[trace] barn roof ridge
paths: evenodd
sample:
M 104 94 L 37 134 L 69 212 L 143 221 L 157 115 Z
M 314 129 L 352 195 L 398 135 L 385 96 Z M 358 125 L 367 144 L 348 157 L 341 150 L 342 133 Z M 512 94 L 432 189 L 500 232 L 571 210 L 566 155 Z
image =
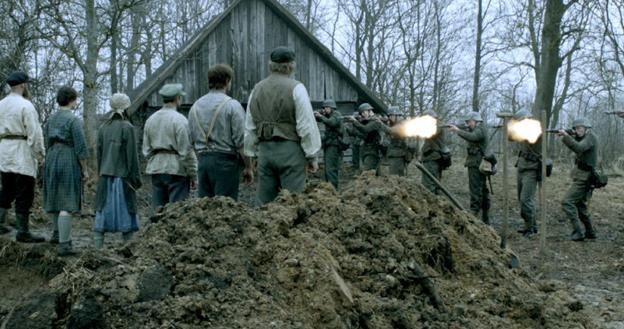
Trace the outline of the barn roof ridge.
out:
M 129 109 L 129 113 L 133 113 L 158 86 L 170 76 L 185 58 L 201 44 L 232 11 L 244 1 L 255 1 L 253 0 L 235 0 L 226 10 L 212 19 L 202 28 L 198 31 L 155 71 L 140 84 L 129 93 L 132 100 L 132 104 Z M 359 93 L 365 95 L 369 102 L 377 109 L 385 112 L 387 107 L 381 99 L 371 90 L 360 81 L 334 56 L 330 50 L 326 47 L 309 31 L 284 7 L 275 0 L 255 0 L 262 1 L 292 28 L 297 33 L 304 38 L 310 40 L 310 46 L 323 58 L 349 81 Z

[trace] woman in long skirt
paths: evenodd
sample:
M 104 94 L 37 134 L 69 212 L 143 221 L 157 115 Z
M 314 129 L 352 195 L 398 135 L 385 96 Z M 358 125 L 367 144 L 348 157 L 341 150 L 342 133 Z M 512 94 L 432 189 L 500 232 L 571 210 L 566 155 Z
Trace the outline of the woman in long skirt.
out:
M 119 93 L 112 96 L 110 102 L 112 110 L 106 122 L 99 128 L 97 142 L 97 158 L 99 178 L 96 195 L 96 218 L 94 228 L 94 242 L 96 249 L 102 249 L 104 241 L 104 233 L 109 232 L 121 232 L 124 241 L 128 241 L 139 228 L 137 211 L 136 190 L 141 187 L 141 180 L 138 156 L 138 147 L 134 127 L 126 118 L 125 110 L 130 106 L 130 100 L 127 95 Z
M 76 107 L 78 94 L 72 87 L 61 87 L 57 94 L 57 103 L 61 108 L 49 118 L 44 130 L 46 149 L 48 150 L 45 161 L 43 194 L 44 202 L 44 208 L 50 215 L 53 225 L 52 243 L 59 243 L 58 253 L 61 257 L 74 254 L 72 247 L 71 232 L 73 217 L 80 213 L 82 204 L 82 190 L 83 180 L 88 178 L 86 163 L 88 152 L 82 122 L 73 112 Z

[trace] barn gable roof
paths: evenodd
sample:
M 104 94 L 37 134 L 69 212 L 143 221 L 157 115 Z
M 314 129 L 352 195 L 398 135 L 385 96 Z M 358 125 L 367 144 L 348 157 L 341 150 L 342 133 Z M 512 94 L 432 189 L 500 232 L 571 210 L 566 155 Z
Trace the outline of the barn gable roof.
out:
M 255 1 L 253 0 L 236 0 L 221 14 L 209 22 L 205 27 L 201 29 L 174 54 L 157 69 L 153 74 L 149 76 L 138 86 L 130 92 L 130 96 L 133 101 L 129 111 L 131 113 L 135 112 L 160 85 L 170 77 L 186 58 L 195 51 L 235 8 L 245 1 Z M 341 63 L 332 54 L 330 50 L 326 47 L 311 33 L 285 8 L 275 0 L 256 0 L 263 2 L 296 33 L 303 40 L 329 64 L 335 71 L 344 76 L 346 80 L 350 82 L 355 90 L 360 94 L 363 100 L 372 104 L 376 110 L 386 111 L 387 107 L 379 97 L 362 83 Z

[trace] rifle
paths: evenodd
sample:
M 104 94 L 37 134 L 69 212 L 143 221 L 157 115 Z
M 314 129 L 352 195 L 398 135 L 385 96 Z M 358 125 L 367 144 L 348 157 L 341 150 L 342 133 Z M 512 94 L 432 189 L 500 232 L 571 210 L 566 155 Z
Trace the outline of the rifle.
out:
M 559 133 L 560 130 L 564 130 L 567 133 L 572 136 L 572 135 L 576 135 L 576 134 L 575 130 L 571 129 L 548 129 L 547 128 L 546 133 Z
M 604 112 L 604 114 L 609 115 L 619 115 L 624 114 L 624 111 L 606 111 L 608 112 Z

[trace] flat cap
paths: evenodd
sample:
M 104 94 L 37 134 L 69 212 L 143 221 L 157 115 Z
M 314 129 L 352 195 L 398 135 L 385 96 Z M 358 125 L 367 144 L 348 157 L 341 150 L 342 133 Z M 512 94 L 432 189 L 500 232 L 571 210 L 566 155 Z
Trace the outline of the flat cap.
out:
M 186 94 L 183 90 L 183 85 L 178 83 L 175 83 L 171 84 L 166 84 L 159 90 L 159 94 L 164 97 L 166 97 L 185 96 Z
M 271 61 L 277 63 L 286 63 L 293 62 L 295 59 L 295 54 L 294 50 L 288 47 L 282 46 L 276 48 L 271 52 L 270 59 Z
M 338 108 L 337 107 L 336 104 L 334 100 L 328 99 L 323 101 L 322 106 L 323 108 L 328 107 L 334 109 Z
M 29 82 L 29 78 L 27 74 L 21 71 L 18 71 L 11 73 L 8 77 L 6 82 L 11 86 L 14 86 Z
M 130 99 L 126 94 L 122 93 L 116 93 L 114 94 L 113 94 L 110 100 L 110 105 L 113 110 L 124 110 L 130 107 L 131 103 Z
M 369 103 L 363 103 L 358 107 L 358 111 L 361 112 L 371 110 L 372 112 L 373 108 Z

